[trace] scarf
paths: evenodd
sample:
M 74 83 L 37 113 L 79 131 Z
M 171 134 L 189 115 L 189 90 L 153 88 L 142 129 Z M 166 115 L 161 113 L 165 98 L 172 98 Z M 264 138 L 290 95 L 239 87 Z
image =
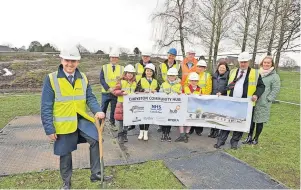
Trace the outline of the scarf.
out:
M 270 74 L 274 69 L 274 67 L 269 68 L 271 69 L 265 70 L 261 67 L 259 70 L 260 73 L 262 77 L 264 77 Z

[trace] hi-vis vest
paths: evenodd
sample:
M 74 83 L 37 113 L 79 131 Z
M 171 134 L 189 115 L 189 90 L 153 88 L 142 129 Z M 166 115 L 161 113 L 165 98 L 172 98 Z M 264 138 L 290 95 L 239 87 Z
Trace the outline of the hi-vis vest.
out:
M 137 83 L 135 81 L 131 83 L 129 83 L 129 82 L 125 80 L 121 80 L 121 90 L 127 93 L 128 94 L 132 94 L 134 93 L 137 86 Z M 119 102 L 123 102 L 123 96 L 118 96 L 118 97 L 117 101 Z
M 195 92 L 191 92 L 190 88 L 188 87 L 190 86 L 185 86 L 184 89 L 184 93 L 188 95 L 191 94 L 200 95 L 201 93 L 201 88 L 199 87 L 195 90 L 193 91 Z
M 248 83 L 248 88 L 247 97 L 250 98 L 251 98 L 256 90 L 257 82 L 258 82 L 259 72 L 257 69 L 252 69 L 252 67 L 249 74 Z M 235 75 L 236 75 L 238 69 L 237 68 L 232 70 L 231 69 L 228 83 L 229 84 L 235 79 Z M 228 97 L 229 95 L 231 90 L 228 90 L 227 93 Z M 253 102 L 253 106 L 255 106 L 255 102 Z
M 49 74 L 50 82 L 55 94 L 55 98 L 53 108 L 53 123 L 57 134 L 69 134 L 75 132 L 77 129 L 78 121 L 77 114 L 94 123 L 95 122 L 94 118 L 88 115 L 86 108 L 86 92 L 88 81 L 86 76 L 82 72 L 81 74 L 83 78 L 82 79 L 78 78 L 75 82 L 73 87 L 66 78 L 57 78 L 57 72 L 52 72 L 54 73 Z
M 105 80 L 109 87 L 111 88 L 115 87 L 118 79 L 119 78 L 121 77 L 124 69 L 124 67 L 119 65 L 115 65 L 115 70 L 113 73 L 112 65 L 110 64 L 105 64 L 107 65 L 103 65 L 103 69 L 104 75 Z M 109 92 L 107 91 L 103 88 L 102 87 L 102 92 Z
M 152 90 L 156 90 L 157 86 L 158 88 L 158 83 L 156 79 L 153 79 L 151 83 L 151 85 L 146 78 L 141 78 L 141 87 L 147 92 L 151 92 Z
M 165 83 L 167 80 L 167 76 L 168 68 L 166 64 L 165 63 L 161 63 L 159 67 L 160 67 L 162 78 L 164 81 Z M 172 67 L 177 69 L 179 72 L 180 66 L 180 65 L 177 61 L 176 64 L 175 63 Z
M 140 63 L 136 63 L 135 68 L 137 73 L 136 76 L 136 82 L 140 82 L 139 81 L 142 77 L 143 71 L 144 73 L 144 68 Z
M 206 86 L 207 80 L 209 80 L 210 76 L 210 74 L 206 72 L 204 72 L 201 77 L 201 72 L 199 75 L 199 79 L 198 86 L 202 87 L 200 88 L 205 88 Z M 186 79 L 185 84 L 186 85 L 190 84 L 189 83 L 189 75 L 192 73 L 190 73 Z
M 172 85 L 167 82 L 163 82 L 165 83 L 162 83 L 160 91 L 166 93 L 166 94 L 175 93 L 181 93 L 182 91 L 182 87 L 180 83 L 177 83 Z

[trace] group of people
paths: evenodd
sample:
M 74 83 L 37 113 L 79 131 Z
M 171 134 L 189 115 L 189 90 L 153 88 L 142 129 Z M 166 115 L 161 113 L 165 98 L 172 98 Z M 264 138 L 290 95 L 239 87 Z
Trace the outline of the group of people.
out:
M 102 97 L 100 106 L 92 90 L 86 75 L 77 69 L 81 57 L 76 47 L 60 51 L 61 63 L 58 70 L 46 76 L 43 85 L 41 107 L 41 119 L 46 134 L 54 143 L 54 154 L 60 156 L 60 171 L 63 182 L 63 188 L 68 190 L 71 186 L 72 164 L 72 157 L 71 152 L 77 149 L 77 144 L 86 142 L 90 143 L 90 162 L 91 174 L 90 178 L 92 182 L 100 180 L 99 148 L 97 131 L 94 125 L 95 119 L 99 120 L 104 119 L 109 103 L 112 107 L 109 118 L 111 125 L 119 124 L 118 139 L 120 143 L 128 142 L 127 131 L 136 126 L 123 126 L 123 96 L 135 93 L 155 93 L 159 92 L 166 93 L 208 95 L 229 96 L 239 98 L 250 98 L 253 102 L 252 121 L 248 137 L 243 143 L 256 145 L 264 124 L 269 120 L 270 108 L 280 89 L 280 80 L 275 70 L 272 56 L 265 55 L 261 60 L 259 70 L 249 67 L 249 53 L 243 52 L 238 56 L 239 68 L 230 70 L 225 60 L 220 60 L 216 70 L 212 75 L 206 71 L 207 65 L 205 59 L 195 59 L 195 50 L 189 50 L 185 59 L 181 62 L 176 61 L 177 49 L 171 48 L 168 52 L 168 58 L 156 67 L 150 59 L 151 54 L 143 52 L 141 61 L 134 65 L 128 65 L 124 67 L 118 64 L 120 54 L 110 53 L 110 63 L 102 66 L 100 74 L 100 82 L 102 86 Z M 203 127 L 181 126 L 179 130 L 179 137 L 174 141 L 179 142 L 188 142 L 189 135 L 195 131 L 198 135 L 202 135 Z M 218 148 L 224 145 L 230 132 L 226 130 L 211 129 L 208 137 L 217 138 L 217 142 L 213 147 Z M 170 134 L 171 126 L 159 126 L 158 132 L 162 132 L 161 141 L 171 141 Z M 232 149 L 236 149 L 239 141 L 244 133 L 233 131 L 233 135 L 230 141 Z M 149 125 L 144 123 L 140 128 L 138 139 L 147 141 Z M 87 106 L 95 116 L 94 118 L 87 113 Z M 254 139 L 253 134 L 256 127 Z

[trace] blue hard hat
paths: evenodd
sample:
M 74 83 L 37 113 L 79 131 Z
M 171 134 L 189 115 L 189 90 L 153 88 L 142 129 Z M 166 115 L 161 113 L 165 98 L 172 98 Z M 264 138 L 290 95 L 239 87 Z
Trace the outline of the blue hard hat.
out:
M 172 49 L 169 49 L 168 53 L 173 55 L 177 56 L 177 50 L 174 48 L 170 48 Z

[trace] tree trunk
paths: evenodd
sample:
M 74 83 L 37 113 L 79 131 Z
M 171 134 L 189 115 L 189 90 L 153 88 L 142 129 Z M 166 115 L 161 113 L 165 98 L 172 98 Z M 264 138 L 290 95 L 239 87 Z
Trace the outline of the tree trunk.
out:
M 181 0 L 177 0 L 179 12 L 180 21 L 179 26 L 180 38 L 180 42 L 182 54 L 183 60 L 185 57 L 185 44 L 184 40 L 183 27 L 183 19 L 184 21 L 183 14 L 184 9 L 183 11 L 184 6 L 183 5 L 185 4 L 185 0 L 182 0 L 181 4 L 180 1 Z
M 283 7 L 283 11 L 281 15 L 281 20 L 280 35 L 277 47 L 277 50 L 275 62 L 275 67 L 277 70 L 278 71 L 279 62 L 280 60 L 281 50 L 283 46 L 283 43 L 285 31 L 287 17 L 289 5 L 287 4 L 289 4 L 288 0 L 284 0 L 284 4 L 281 6 Z M 283 1 L 282 2 L 283 4 Z
M 215 34 L 216 14 L 216 0 L 214 0 L 213 4 L 214 3 L 213 15 L 212 26 L 211 37 L 210 42 L 209 53 L 208 66 L 208 70 L 211 70 L 213 74 L 214 71 L 213 70 L 213 64 L 215 63 L 212 63 L 212 58 L 213 46 Z
M 254 45 L 252 58 L 251 67 L 254 67 L 256 55 L 257 48 L 260 35 L 261 29 L 261 15 L 263 0 L 259 0 L 259 8 L 258 13 L 257 24 L 257 28 L 256 32 L 255 41 Z
M 248 35 L 249 25 L 250 25 L 251 9 L 253 0 L 249 0 L 248 4 L 247 15 L 245 22 L 244 34 L 243 39 L 242 47 L 241 51 L 244 52 L 246 48 L 247 39 Z
M 273 43 L 275 35 L 276 26 L 277 22 L 278 14 L 279 0 L 276 0 L 275 5 L 275 10 L 274 14 L 273 23 L 272 29 L 271 36 L 268 47 L 267 51 L 269 55 L 271 55 Z

